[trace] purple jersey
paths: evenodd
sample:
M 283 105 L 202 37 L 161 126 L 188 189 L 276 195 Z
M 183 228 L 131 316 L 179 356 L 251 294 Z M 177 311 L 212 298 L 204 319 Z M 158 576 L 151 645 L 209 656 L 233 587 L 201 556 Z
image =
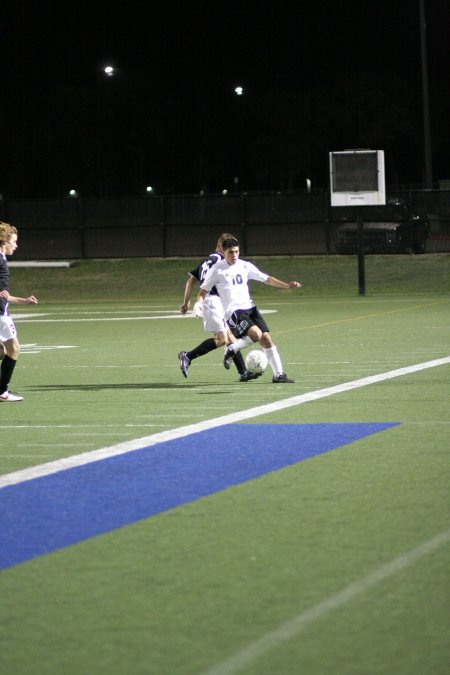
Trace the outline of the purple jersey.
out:
M 215 264 L 223 259 L 223 255 L 217 252 L 211 254 L 196 268 L 189 273 L 190 275 L 198 280 L 201 285 L 208 272 Z M 212 295 L 218 295 L 218 292 L 215 286 L 208 292 Z

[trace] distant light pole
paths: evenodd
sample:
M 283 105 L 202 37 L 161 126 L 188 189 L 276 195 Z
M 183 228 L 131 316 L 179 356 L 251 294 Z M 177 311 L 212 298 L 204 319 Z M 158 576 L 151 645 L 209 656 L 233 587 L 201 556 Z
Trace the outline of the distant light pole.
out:
M 428 83 L 427 60 L 426 29 L 426 24 L 424 4 L 424 0 L 419 0 L 420 18 L 421 54 L 422 80 L 422 93 L 423 113 L 424 135 L 425 176 L 425 183 L 427 190 L 433 187 L 432 162 L 431 143 L 430 120 Z
M 238 168 L 239 176 L 235 176 L 233 180 L 235 193 L 239 190 L 239 183 L 243 176 L 245 181 L 246 172 L 244 167 L 245 161 L 244 144 L 246 143 L 245 124 L 245 113 L 244 100 L 238 104 L 240 112 L 238 116 L 239 120 L 238 125 Z M 234 92 L 237 97 L 241 97 L 244 96 L 245 90 L 242 85 L 239 85 L 234 88 Z
M 114 192 L 115 186 L 116 173 L 114 168 L 116 160 L 115 145 L 116 119 L 117 107 L 115 104 L 116 88 L 119 83 L 116 77 L 120 71 L 110 62 L 101 67 L 101 78 L 103 82 L 100 94 L 100 104 L 99 108 L 100 118 L 99 140 L 100 144 L 99 163 L 99 176 L 101 192 L 103 196 L 110 196 Z

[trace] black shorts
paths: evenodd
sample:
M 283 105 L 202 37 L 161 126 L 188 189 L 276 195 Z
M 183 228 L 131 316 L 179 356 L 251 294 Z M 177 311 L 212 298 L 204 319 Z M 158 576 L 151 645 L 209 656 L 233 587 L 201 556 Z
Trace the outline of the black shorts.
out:
M 251 326 L 256 326 L 264 333 L 269 332 L 269 329 L 264 319 L 256 306 L 247 310 L 236 310 L 230 317 L 227 322 L 234 336 L 238 338 L 245 336 Z

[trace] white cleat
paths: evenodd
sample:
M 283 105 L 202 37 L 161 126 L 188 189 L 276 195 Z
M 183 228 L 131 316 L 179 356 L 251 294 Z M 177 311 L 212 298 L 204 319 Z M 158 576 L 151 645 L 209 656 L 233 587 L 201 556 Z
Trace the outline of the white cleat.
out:
M 0 402 L 16 402 L 23 401 L 23 397 L 11 393 L 11 392 L 7 391 L 0 395 Z

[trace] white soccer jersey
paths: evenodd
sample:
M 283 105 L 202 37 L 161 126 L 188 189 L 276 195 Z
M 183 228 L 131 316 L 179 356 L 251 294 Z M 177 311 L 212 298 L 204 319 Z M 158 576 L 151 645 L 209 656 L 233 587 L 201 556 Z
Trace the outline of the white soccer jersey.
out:
M 230 317 L 232 313 L 238 309 L 249 309 L 253 307 L 254 303 L 250 295 L 248 284 L 249 280 L 253 280 L 265 283 L 269 275 L 261 271 L 253 264 L 247 261 L 238 259 L 234 265 L 229 265 L 224 259 L 213 266 L 208 272 L 201 286 L 202 289 L 208 291 L 214 286 L 217 288 L 223 306 L 226 319 Z

